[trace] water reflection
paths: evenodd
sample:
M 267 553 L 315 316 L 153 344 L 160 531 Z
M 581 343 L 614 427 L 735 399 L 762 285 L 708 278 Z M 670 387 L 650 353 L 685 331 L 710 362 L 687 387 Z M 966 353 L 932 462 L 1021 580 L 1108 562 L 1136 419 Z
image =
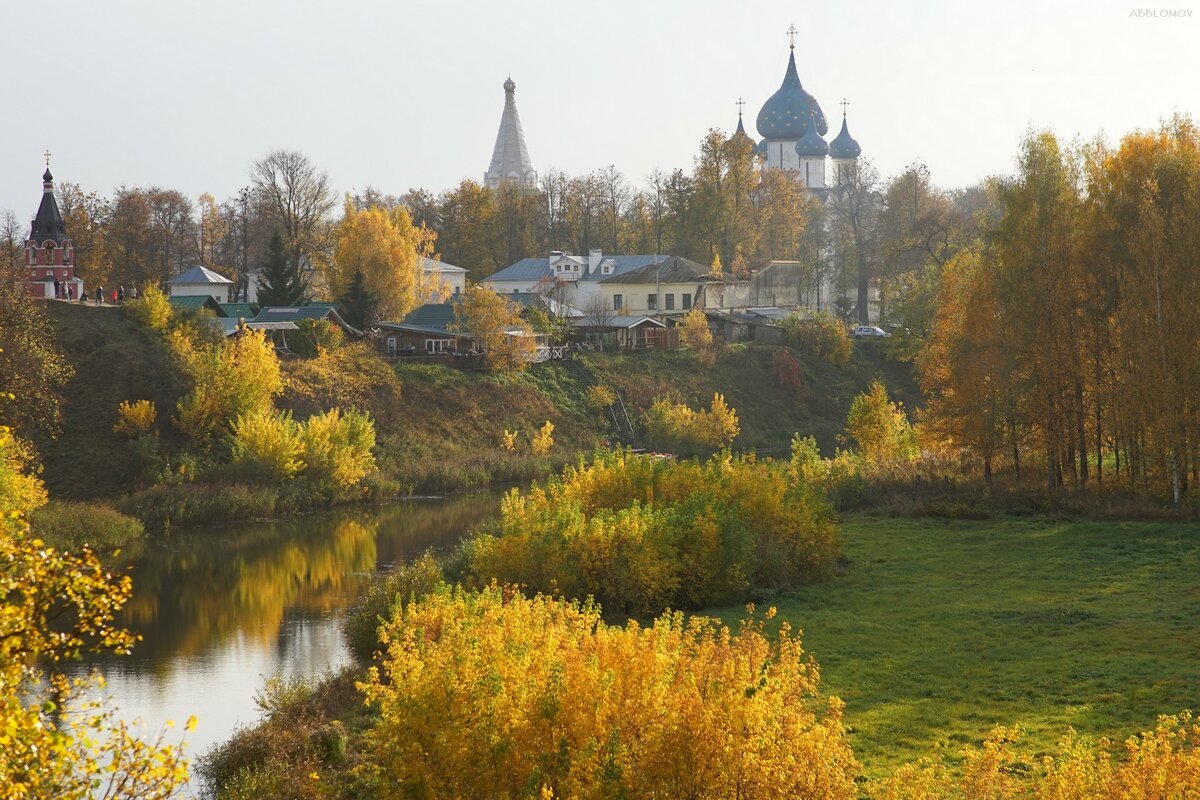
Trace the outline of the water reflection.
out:
M 199 754 L 257 716 L 252 699 L 266 675 L 314 677 L 342 665 L 349 658 L 339 629 L 342 612 L 354 602 L 374 571 L 412 559 L 427 549 L 448 550 L 475 524 L 498 509 L 498 494 L 472 494 L 441 500 L 406 501 L 377 510 L 302 517 L 284 521 L 178 533 L 144 544 L 129 567 L 135 587 L 123 623 L 144 638 L 129 658 L 103 657 L 81 667 L 96 667 L 105 677 L 109 691 L 125 718 L 142 720 L 149 730 L 196 713 L 200 722 L 188 749 Z

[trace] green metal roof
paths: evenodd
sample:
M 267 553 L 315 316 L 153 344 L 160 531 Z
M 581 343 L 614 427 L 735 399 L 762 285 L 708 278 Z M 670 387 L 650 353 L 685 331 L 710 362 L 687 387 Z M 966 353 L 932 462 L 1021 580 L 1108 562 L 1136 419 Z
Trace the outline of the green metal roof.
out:
M 430 327 L 438 327 L 445 328 L 455 322 L 454 303 L 446 302 L 444 303 L 429 303 L 418 307 L 408 314 L 403 320 L 403 324 Z
M 249 320 L 253 319 L 256 314 L 251 303 L 218 303 L 225 317 L 236 319 L 240 317 Z
M 223 314 L 220 304 L 215 301 L 210 295 L 198 295 L 194 296 L 171 296 L 168 298 L 170 305 L 174 308 L 181 310 L 192 311 L 207 307 L 211 309 L 220 316 Z

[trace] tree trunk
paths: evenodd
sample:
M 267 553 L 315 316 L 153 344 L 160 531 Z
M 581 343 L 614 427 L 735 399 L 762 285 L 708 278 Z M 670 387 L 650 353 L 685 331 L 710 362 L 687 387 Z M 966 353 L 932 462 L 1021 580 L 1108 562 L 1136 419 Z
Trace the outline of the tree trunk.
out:
M 1087 489 L 1089 470 L 1085 424 L 1085 411 L 1082 381 L 1076 378 L 1075 387 L 1075 398 L 1077 427 L 1076 431 L 1079 450 L 1079 478 L 1081 487 Z
M 869 277 L 866 256 L 859 247 L 858 260 L 857 285 L 857 314 L 859 323 L 863 325 L 869 324 Z

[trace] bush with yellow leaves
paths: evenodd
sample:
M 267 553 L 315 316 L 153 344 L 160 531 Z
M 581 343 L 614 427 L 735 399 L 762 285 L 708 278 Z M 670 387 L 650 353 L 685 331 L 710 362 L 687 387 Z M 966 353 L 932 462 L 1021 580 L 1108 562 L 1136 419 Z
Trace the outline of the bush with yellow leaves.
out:
M 154 401 L 144 400 L 122 401 L 118 407 L 118 418 L 113 427 L 113 432 L 125 434 L 133 439 L 150 433 L 156 420 L 157 410 Z
M 609 386 L 601 384 L 595 384 L 588 387 L 586 395 L 586 403 L 588 408 L 595 411 L 602 412 L 612 406 L 616 401 L 616 396 L 613 390 Z
M 502 449 L 508 452 L 515 452 L 518 432 L 504 429 L 502 434 L 501 445 Z
M 260 476 L 275 480 L 287 480 L 296 476 L 305 466 L 302 458 L 304 443 L 301 427 L 294 421 L 289 413 L 260 408 L 239 416 L 233 426 L 231 453 L 234 462 L 244 464 Z
M 155 285 L 151 284 L 143 290 L 140 297 L 136 299 L 128 299 L 123 305 L 124 312 L 142 324 L 152 329 L 165 332 L 172 322 L 172 308 L 166 295 Z
M 374 424 L 368 414 L 354 410 L 345 411 L 335 408 L 324 413 L 311 416 L 302 426 L 304 477 L 312 483 L 329 487 L 340 497 L 346 497 L 376 466 L 373 452 L 376 442 Z
M 557 477 L 524 493 L 514 489 L 502 500 L 500 516 L 463 548 L 468 577 L 481 586 L 493 579 L 577 598 L 593 596 L 611 612 L 655 614 L 666 608 L 699 608 L 742 601 L 751 587 L 785 589 L 828 574 L 840 551 L 836 526 L 824 495 L 790 479 L 786 468 L 745 458 L 716 457 L 705 463 L 671 461 L 619 451 L 599 451 L 591 463 L 568 467 Z
M 1094 742 L 1069 730 L 1053 754 L 1037 756 L 1020 749 L 1020 728 L 996 727 L 980 747 L 965 751 L 961 768 L 949 769 L 940 758 L 931 758 L 899 768 L 892 776 L 867 787 L 871 800 L 956 800 L 966 798 L 1073 800 L 1142 800 L 1150 798 L 1194 798 L 1200 796 L 1200 725 L 1187 713 L 1160 717 L 1155 729 L 1123 742 L 1124 759 L 1114 759 L 1114 744 L 1106 738 Z
M 531 450 L 534 455 L 547 455 L 553 447 L 554 443 L 553 434 L 555 426 L 548 419 L 545 423 L 531 439 Z
M 685 404 L 673 403 L 659 398 L 644 415 L 647 438 L 652 447 L 687 454 L 709 452 L 728 446 L 741 430 L 736 410 L 729 406 L 721 393 L 715 393 L 709 409 L 694 410 Z
M 661 797 L 665 798 L 804 797 L 813 800 L 852 800 L 858 768 L 842 723 L 842 702 L 819 695 L 819 673 L 786 623 L 777 637 L 766 637 L 761 621 L 747 621 L 735 632 L 706 619 L 666 613 L 646 629 L 631 621 L 623 627 L 605 625 L 595 604 L 524 596 L 492 585 L 477 593 L 443 586 L 423 599 L 397 606 L 381 630 L 383 667 L 373 668 L 360 687 L 381 716 L 369 739 L 366 768 L 375 784 L 397 797 Z

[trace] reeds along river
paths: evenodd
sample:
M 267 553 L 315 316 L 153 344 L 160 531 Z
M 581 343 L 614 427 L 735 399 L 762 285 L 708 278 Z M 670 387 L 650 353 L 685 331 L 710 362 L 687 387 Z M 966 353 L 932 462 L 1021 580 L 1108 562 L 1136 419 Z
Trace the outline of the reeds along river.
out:
M 404 501 L 379 509 L 300 517 L 289 520 L 174 533 L 145 543 L 135 552 L 127 551 L 134 591 L 122 623 L 143 638 L 130 657 L 100 657 L 80 665 L 80 671 L 94 668 L 105 678 L 107 691 L 125 719 L 141 720 L 146 733 L 155 733 L 170 719 L 181 725 L 192 713 L 198 717 L 197 729 L 188 736 L 188 753 L 193 759 L 232 734 L 237 727 L 253 723 L 259 714 L 253 698 L 268 676 L 316 677 L 343 665 L 350 659 L 340 631 L 343 614 L 356 600 L 374 572 L 412 559 L 428 549 L 449 550 L 477 523 L 498 510 L 497 494 L 468 494 L 445 499 Z

